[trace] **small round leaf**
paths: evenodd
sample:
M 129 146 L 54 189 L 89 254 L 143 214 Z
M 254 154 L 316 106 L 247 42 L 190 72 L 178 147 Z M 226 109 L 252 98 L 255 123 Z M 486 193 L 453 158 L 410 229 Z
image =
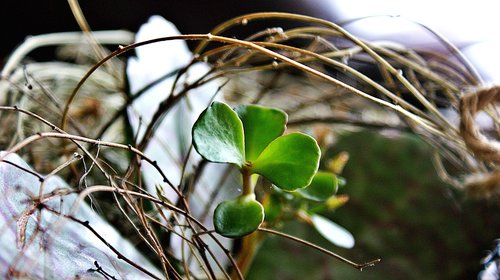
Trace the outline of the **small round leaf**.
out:
M 287 135 L 278 137 L 267 146 L 257 159 L 252 163 L 251 172 L 262 175 L 278 187 L 287 191 L 293 191 L 299 188 L 302 188 L 310 184 L 312 179 L 318 168 L 320 156 L 320 150 L 314 138 L 301 133 L 292 133 Z
M 231 238 L 238 238 L 251 233 L 258 229 L 258 228 L 264 219 L 264 208 L 259 202 L 255 200 L 255 194 L 251 194 L 249 195 L 241 196 L 233 200 L 222 202 L 216 207 L 213 220 L 215 229 L 216 232 L 223 236 Z
M 226 104 L 218 102 L 214 102 L 203 112 L 195 123 L 192 130 L 194 147 L 199 154 L 208 161 L 222 163 L 233 163 L 242 168 L 245 161 L 244 142 L 244 135 L 242 122 L 234 111 Z
M 299 189 L 297 191 L 301 196 L 307 199 L 320 202 L 328 200 L 329 198 L 337 192 L 338 186 L 338 182 L 337 177 L 332 173 L 328 172 L 318 171 L 314 176 L 310 185 L 305 188 Z
M 352 248 L 355 244 L 355 240 L 352 234 L 344 228 L 330 220 L 322 216 L 316 215 L 312 215 L 311 218 L 314 227 L 322 236 L 335 245 L 345 248 Z
M 286 127 L 287 117 L 286 113 L 281 110 L 273 108 L 269 108 L 256 105 L 240 105 L 234 109 L 243 123 L 245 138 L 245 155 L 247 161 L 254 161 L 260 154 L 273 140 L 282 135 Z

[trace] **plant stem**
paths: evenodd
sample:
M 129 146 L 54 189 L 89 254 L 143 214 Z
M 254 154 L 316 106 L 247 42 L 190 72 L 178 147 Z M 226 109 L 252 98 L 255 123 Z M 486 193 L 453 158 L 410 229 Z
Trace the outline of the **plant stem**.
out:
M 244 196 L 249 195 L 254 193 L 254 187 L 252 183 L 252 178 L 249 166 L 245 164 L 242 169 L 241 171 L 242 175 L 242 195 Z
M 237 254 L 237 267 L 244 276 L 248 270 L 253 259 L 256 254 L 258 245 L 261 239 L 261 234 L 255 232 L 251 234 L 246 236 L 241 239 L 241 246 Z M 245 163 L 241 169 L 242 179 L 242 196 L 254 195 L 254 185 L 252 181 L 251 168 L 250 164 Z M 236 276 L 237 271 L 231 271 L 231 279 L 234 279 L 237 275 Z
M 285 233 L 266 228 L 262 228 L 257 229 L 262 232 L 265 232 L 286 238 L 300 243 L 320 251 L 341 261 L 352 266 L 360 271 L 367 267 L 373 266 L 382 260 L 380 259 L 376 259 L 365 263 L 359 264 L 349 260 L 341 256 L 323 248 L 319 246 L 302 239 L 289 235 Z
M 237 266 L 243 275 L 246 275 L 253 261 L 263 237 L 263 235 L 258 232 L 253 233 L 243 237 L 241 241 L 241 248 L 238 254 L 237 261 Z M 231 272 L 231 279 L 233 279 L 237 276 L 236 271 Z

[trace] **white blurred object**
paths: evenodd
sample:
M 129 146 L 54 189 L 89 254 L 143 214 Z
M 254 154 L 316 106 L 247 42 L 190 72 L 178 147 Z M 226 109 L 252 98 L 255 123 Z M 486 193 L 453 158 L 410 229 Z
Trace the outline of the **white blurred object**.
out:
M 376 1 L 356 0 L 344 1 L 335 0 L 331 2 L 331 13 L 334 14 L 337 22 L 344 22 L 365 17 L 377 16 L 377 17 L 364 19 L 351 24 L 345 27 L 357 35 L 372 40 L 378 40 L 382 37 L 408 45 L 419 46 L 431 46 L 439 43 L 433 37 L 421 36 L 423 29 L 408 21 L 414 21 L 428 26 L 459 46 L 463 46 L 471 43 L 488 40 L 496 37 L 497 27 L 500 23 L 500 18 L 496 15 L 499 6 L 496 1 L 478 0 L 473 2 L 445 0 L 437 1 L 430 0 L 412 1 L 382 0 Z
M 157 161 L 159 166 L 165 173 L 170 181 L 176 186 L 180 183 L 183 162 L 187 154 L 191 139 L 191 128 L 201 112 L 207 107 L 219 87 L 219 83 L 214 81 L 193 89 L 168 112 L 162 121 L 144 152 L 153 159 Z M 146 86 L 156 81 L 165 75 L 188 66 L 193 56 L 183 40 L 173 40 L 143 46 L 136 49 L 137 57 L 131 57 L 128 62 L 127 73 L 131 91 L 133 95 Z M 161 101 L 165 100 L 171 93 L 176 74 L 163 80 L 148 90 L 134 102 L 129 110 L 130 118 L 134 133 L 138 133 L 138 139 L 141 139 L 147 126 L 150 122 Z M 153 16 L 138 31 L 135 42 L 139 42 L 162 37 L 179 35 L 180 34 L 173 24 L 158 16 Z M 196 63 L 189 67 L 188 71 L 181 76 L 173 93 L 176 94 L 182 89 L 184 84 L 195 81 L 210 70 L 209 65 L 202 63 Z M 163 180 L 158 173 L 152 166 L 146 164 L 142 167 L 147 189 L 155 194 L 155 184 L 163 184 Z M 166 196 L 173 201 L 177 200 L 176 195 L 170 188 L 165 187 Z M 198 162 L 200 158 L 194 151 L 191 156 Z
M 492 118 L 485 112 L 482 111 L 477 113 L 477 115 L 475 119 L 476 123 L 480 129 L 493 129 L 494 125 L 494 122 Z M 458 129 L 459 127 L 460 121 L 460 117 L 458 113 L 455 109 L 451 108 L 442 108 L 438 110 L 443 114 L 443 115 L 446 119 L 447 118 L 454 127 Z
M 191 89 L 188 94 L 168 111 L 145 150 L 145 154 L 156 161 L 165 174 L 175 187 L 179 186 L 182 174 L 182 166 L 191 144 L 191 128 L 203 110 L 210 104 L 220 85 L 220 81 L 211 81 L 210 83 Z M 181 40 L 175 40 L 156 43 L 136 48 L 136 57 L 129 58 L 127 72 L 131 92 L 135 94 L 144 87 L 166 75 L 189 65 L 193 57 L 185 42 Z M 208 228 L 213 228 L 212 221 L 212 214 L 218 199 L 214 200 L 210 195 L 217 188 L 224 188 L 217 184 L 225 169 L 222 165 L 208 163 L 197 183 L 195 192 L 190 195 L 190 208 L 194 217 L 206 216 L 204 221 Z M 129 114 L 134 133 L 138 133 L 138 139 L 142 138 L 145 128 L 150 122 L 161 101 L 165 100 L 171 93 L 176 74 L 163 80 L 148 90 L 132 104 Z M 180 34 L 174 25 L 163 18 L 156 15 L 151 17 L 139 30 L 136 36 L 135 42 L 139 42 L 162 37 L 179 35 Z M 164 185 L 163 181 L 156 169 L 144 163 L 142 170 L 147 188 L 152 194 L 156 193 L 155 186 L 159 184 L 163 185 L 164 196 L 174 203 L 178 200 L 177 194 L 169 187 Z M 197 80 L 211 69 L 206 63 L 197 62 L 189 67 L 187 71 L 181 76 L 173 93 L 177 94 L 182 89 L 183 85 Z M 192 253 L 181 238 L 173 233 L 171 243 L 173 254 L 180 259 L 184 249 L 184 256 L 188 256 Z M 219 262 L 224 263 L 227 258 L 222 250 L 217 250 L 218 246 L 209 238 L 202 237 L 214 252 Z M 201 158 L 193 149 L 187 167 L 188 169 L 200 162 Z M 198 267 L 195 258 L 186 258 L 192 260 L 191 268 L 196 271 Z M 226 180 L 235 189 L 238 183 L 233 179 Z M 184 230 L 184 237 L 190 239 L 192 233 L 188 230 Z M 221 243 L 228 246 L 231 241 L 221 237 Z M 220 96 L 214 100 L 223 100 Z
M 480 280 L 496 280 L 500 279 L 500 239 L 498 239 L 494 241 L 496 243 L 493 250 L 484 258 L 482 262 L 484 265 L 484 269 L 479 273 L 478 278 Z
M 479 73 L 483 79 L 486 83 L 496 84 L 500 84 L 500 70 L 499 66 L 500 62 L 500 38 L 492 38 L 492 40 L 487 40 L 476 43 L 462 48 L 462 51 L 469 60 L 477 69 Z
M 498 263 L 494 262 L 493 262 L 486 266 L 486 267 L 481 273 L 479 277 L 480 280 L 496 280 L 500 279 L 500 272 L 498 269 Z
M 352 234 L 344 228 L 330 220 L 322 216 L 318 215 L 312 215 L 311 218 L 313 225 L 320 234 L 329 241 L 335 245 L 345 248 L 353 248 L 355 244 L 355 240 Z
M 496 15 L 500 6 L 498 2 L 485 0 L 470 1 L 434 0 L 409 1 L 387 0 L 372 1 L 360 0 L 343 1 L 339 0 L 328 0 L 329 12 L 337 23 L 352 22 L 344 26 L 349 32 L 364 39 L 372 41 L 386 40 L 400 43 L 408 47 L 447 52 L 443 44 L 433 35 L 417 23 L 427 26 L 444 37 L 463 51 L 481 75 L 486 83 L 500 82 L 500 70 L 497 66 L 500 61 L 500 55 L 498 55 L 498 26 L 500 26 L 500 18 Z
M 42 184 L 37 177 L 11 164 L 4 162 L 0 162 L 0 228 L 0 278 L 7 278 L 9 270 L 15 271 L 12 279 L 71 279 L 79 277 L 85 279 L 103 277 L 100 273 L 96 272 L 97 264 L 107 273 L 119 279 L 146 279 L 147 275 L 120 259 L 101 241 L 89 230 L 82 225 L 45 210 L 38 216 L 39 211 L 34 211 L 28 218 L 25 234 L 24 247 L 21 241 L 22 215 L 33 205 L 31 197 L 38 196 Z M 158 277 L 162 275 L 131 243 L 126 240 L 110 225 L 98 215 L 87 205 L 87 204 L 83 203 L 71 216 L 83 221 L 88 221 L 90 226 L 100 234 L 110 244 L 125 256 Z M 45 202 L 46 206 L 65 214 L 69 214 L 77 195 L 71 194 Z M 60 177 L 52 176 L 44 180 L 43 194 L 47 194 L 56 189 L 70 189 Z M 6 152 L 0 152 L 0 157 L 28 170 L 33 171 L 17 154 L 10 154 L 5 157 Z
M 128 62 L 127 70 L 127 74 L 130 79 L 130 89 L 133 94 L 143 87 L 150 83 L 155 81 L 167 73 L 185 66 L 191 61 L 192 55 L 184 41 L 180 40 L 170 40 L 151 44 L 139 47 L 135 49 L 136 57 L 131 57 Z M 140 28 L 135 37 L 135 42 L 139 42 L 169 36 L 181 35 L 174 25 L 160 16 L 155 15 L 150 17 L 147 23 L 143 24 Z M 157 98 L 167 97 L 168 92 L 165 92 Z M 170 78 L 170 84 L 173 82 Z

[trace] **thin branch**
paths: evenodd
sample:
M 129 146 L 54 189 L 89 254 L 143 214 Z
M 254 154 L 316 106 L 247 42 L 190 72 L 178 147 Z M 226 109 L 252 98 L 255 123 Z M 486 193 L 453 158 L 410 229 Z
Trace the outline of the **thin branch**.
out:
M 0 159 L 0 162 L 5 162 L 3 163 L 9 164 L 19 169 L 36 177 L 37 177 L 40 182 L 44 182 L 45 178 L 37 173 L 29 169 L 19 165 L 15 163 L 5 159 Z
M 107 242 L 105 238 L 100 235 L 89 223 L 88 221 L 83 221 L 76 218 L 70 215 L 63 214 L 50 208 L 43 206 L 43 208 L 53 213 L 78 223 L 85 227 L 89 230 L 103 243 L 111 250 L 117 255 L 117 258 L 123 260 L 137 269 L 142 272 L 154 279 L 161 280 L 161 279 L 138 264 L 133 261 L 129 259 L 120 252 L 113 246 Z
M 286 238 L 297 242 L 307 246 L 315 249 L 319 251 L 335 258 L 347 264 L 348 264 L 361 271 L 365 268 L 374 266 L 382 259 L 376 259 L 369 262 L 364 263 L 360 264 L 353 262 L 341 256 L 323 248 L 319 246 L 304 240 L 281 232 L 266 228 L 258 228 L 259 231 L 268 233 Z
M 365 121 L 363 120 L 346 117 L 338 116 L 328 116 L 324 117 L 307 117 L 299 119 L 291 120 L 286 124 L 289 126 L 294 126 L 311 124 L 316 123 L 342 124 L 345 124 L 362 127 L 374 129 L 393 129 L 401 131 L 409 132 L 413 131 L 409 127 L 403 124 L 401 125 L 392 125 L 382 122 Z
M 198 34 L 163 37 L 132 44 L 118 49 L 93 66 L 80 81 L 72 93 L 65 106 L 65 109 L 61 121 L 61 128 L 64 128 L 70 106 L 79 90 L 91 75 L 96 70 L 107 61 L 114 57 L 141 46 L 164 41 L 177 40 L 190 40 L 213 41 L 228 44 L 238 45 L 258 51 L 270 57 L 280 60 L 293 67 L 323 79 L 333 84 L 344 88 L 364 98 L 389 108 L 405 116 L 414 121 L 428 130 L 438 135 L 442 132 L 434 126 L 434 124 L 428 122 L 399 106 L 377 98 L 370 95 L 358 89 L 317 70 L 303 64 L 283 55 L 252 42 L 210 34 Z M 373 56 L 381 65 L 385 67 L 403 83 L 426 107 L 430 106 L 429 110 L 435 114 L 446 123 L 447 121 L 435 108 L 431 106 L 429 102 L 414 88 L 414 86 L 386 61 L 365 44 L 358 39 L 344 31 L 346 36 L 365 50 L 369 54 Z M 284 14 L 276 13 L 284 17 L 292 15 L 298 19 L 306 18 L 317 21 L 332 27 L 339 28 L 338 26 L 330 22 L 308 17 L 289 14 Z M 268 13 L 274 15 L 275 13 Z

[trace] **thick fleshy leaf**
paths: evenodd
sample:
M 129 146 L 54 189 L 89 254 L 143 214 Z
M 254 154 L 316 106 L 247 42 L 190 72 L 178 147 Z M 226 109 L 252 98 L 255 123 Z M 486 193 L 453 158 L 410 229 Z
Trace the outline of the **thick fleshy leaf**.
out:
M 243 125 L 237 114 L 226 104 L 218 102 L 213 102 L 200 116 L 194 125 L 192 130 L 194 147 L 201 156 L 207 160 L 212 162 L 227 163 L 233 163 L 242 168 L 245 161 Z
M 347 248 L 352 248 L 355 244 L 355 240 L 352 234 L 344 228 L 330 220 L 322 216 L 318 215 L 312 215 L 311 218 L 313 225 L 318 232 L 325 238 L 332 243 L 340 247 Z
M 255 194 L 251 194 L 249 195 L 241 196 L 233 200 L 222 202 L 216 207 L 213 220 L 215 229 L 216 232 L 223 236 L 231 238 L 237 238 L 251 233 L 258 229 L 258 228 L 264 219 L 264 208 L 259 202 L 255 200 Z
M 301 133 L 292 133 L 287 135 L 279 137 L 269 144 L 260 155 L 255 162 L 252 163 L 251 171 L 265 177 L 278 187 L 284 190 L 291 191 L 304 187 L 310 184 L 312 179 L 318 168 L 320 156 L 320 150 L 314 138 Z
M 318 171 L 314 176 L 310 185 L 305 188 L 299 189 L 297 191 L 300 195 L 307 199 L 315 201 L 325 201 L 329 199 L 333 195 L 337 192 L 338 186 L 338 182 L 337 177 L 332 173 L 328 172 Z
M 245 137 L 245 156 L 247 161 L 254 161 L 260 154 L 273 140 L 282 135 L 286 127 L 287 117 L 286 113 L 281 110 L 273 108 L 269 108 L 256 105 L 241 105 L 235 108 L 235 112 L 237 113 L 243 124 Z

